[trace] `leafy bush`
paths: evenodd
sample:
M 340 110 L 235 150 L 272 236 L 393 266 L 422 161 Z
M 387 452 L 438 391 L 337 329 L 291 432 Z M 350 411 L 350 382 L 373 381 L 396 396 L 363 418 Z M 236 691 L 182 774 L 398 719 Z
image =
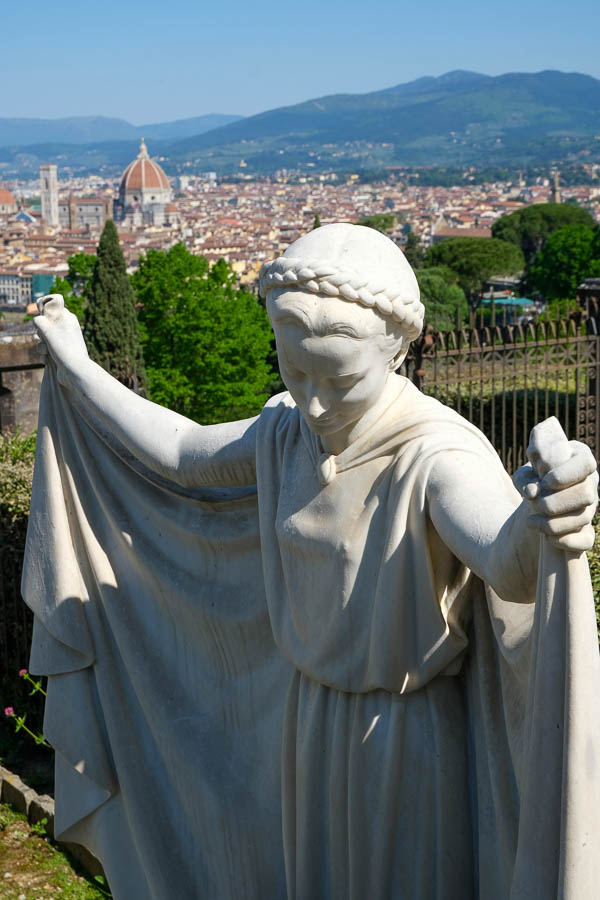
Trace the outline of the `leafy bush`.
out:
M 37 731 L 41 730 L 43 717 L 43 700 L 39 692 L 30 697 L 30 687 L 17 673 L 27 665 L 31 640 L 32 615 L 21 599 L 20 582 L 30 501 L 36 436 L 0 436 L 0 573 L 0 623 L 0 689 L 1 707 L 13 706 L 20 715 L 27 715 L 27 724 Z M 15 738 L 12 722 L 1 719 L 0 724 L 0 754 L 11 766 L 13 750 L 17 756 L 30 753 L 21 735 Z
M 25 528 L 29 509 L 36 440 L 35 434 L 27 436 L 4 436 L 0 434 L 0 536 L 4 539 L 13 532 Z

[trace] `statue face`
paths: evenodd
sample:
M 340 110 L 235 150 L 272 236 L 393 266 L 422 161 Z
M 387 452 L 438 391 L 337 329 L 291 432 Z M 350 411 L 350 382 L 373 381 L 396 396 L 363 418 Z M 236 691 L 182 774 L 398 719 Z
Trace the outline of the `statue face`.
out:
M 330 435 L 351 427 L 377 402 L 395 365 L 391 361 L 398 349 L 399 337 L 389 338 L 385 321 L 374 311 L 344 300 L 296 290 L 272 291 L 269 296 L 268 310 L 275 333 L 282 379 L 311 430 L 320 435 Z

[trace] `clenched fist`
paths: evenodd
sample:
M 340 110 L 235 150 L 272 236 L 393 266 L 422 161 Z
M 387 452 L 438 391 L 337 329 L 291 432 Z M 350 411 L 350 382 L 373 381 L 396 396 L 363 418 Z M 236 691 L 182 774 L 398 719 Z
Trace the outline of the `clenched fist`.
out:
M 64 308 L 64 298 L 59 293 L 43 296 L 38 302 L 40 313 L 33 321 L 38 333 L 41 337 L 43 349 L 47 351 L 56 365 L 58 377 L 61 383 L 66 383 L 70 375 L 80 371 L 89 361 L 89 357 L 79 322 L 76 316 Z
M 547 536 L 551 544 L 560 549 L 574 551 L 590 550 L 593 545 L 595 536 L 592 524 L 598 501 L 598 480 L 597 463 L 589 447 L 577 441 L 567 441 L 557 420 L 552 418 L 533 429 L 528 452 L 530 463 L 518 469 L 512 479 L 524 498 L 530 501 L 531 509 L 529 524 Z

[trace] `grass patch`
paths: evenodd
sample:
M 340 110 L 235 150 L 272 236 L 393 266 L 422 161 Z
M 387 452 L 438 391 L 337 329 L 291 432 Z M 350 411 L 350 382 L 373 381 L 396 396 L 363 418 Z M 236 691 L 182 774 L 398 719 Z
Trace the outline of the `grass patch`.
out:
M 0 804 L 0 896 L 13 900 L 43 900 L 50 898 L 65 900 L 106 900 L 112 896 L 104 879 L 94 878 L 84 873 L 67 852 L 52 844 L 42 833 L 40 826 L 31 827 L 25 817 L 5 804 Z

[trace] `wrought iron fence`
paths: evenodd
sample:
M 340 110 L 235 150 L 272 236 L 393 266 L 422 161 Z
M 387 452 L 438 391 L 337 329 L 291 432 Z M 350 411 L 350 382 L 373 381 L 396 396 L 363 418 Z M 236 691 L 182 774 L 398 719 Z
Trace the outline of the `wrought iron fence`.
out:
M 600 451 L 599 411 L 600 407 L 600 338 L 595 319 L 568 318 L 555 321 L 502 325 L 444 331 L 428 326 L 419 340 L 413 344 L 403 371 L 420 389 L 452 407 L 483 431 L 497 450 L 506 468 L 511 472 L 525 462 L 529 433 L 535 423 L 553 415 L 557 417 L 569 438 L 589 444 L 597 459 Z

